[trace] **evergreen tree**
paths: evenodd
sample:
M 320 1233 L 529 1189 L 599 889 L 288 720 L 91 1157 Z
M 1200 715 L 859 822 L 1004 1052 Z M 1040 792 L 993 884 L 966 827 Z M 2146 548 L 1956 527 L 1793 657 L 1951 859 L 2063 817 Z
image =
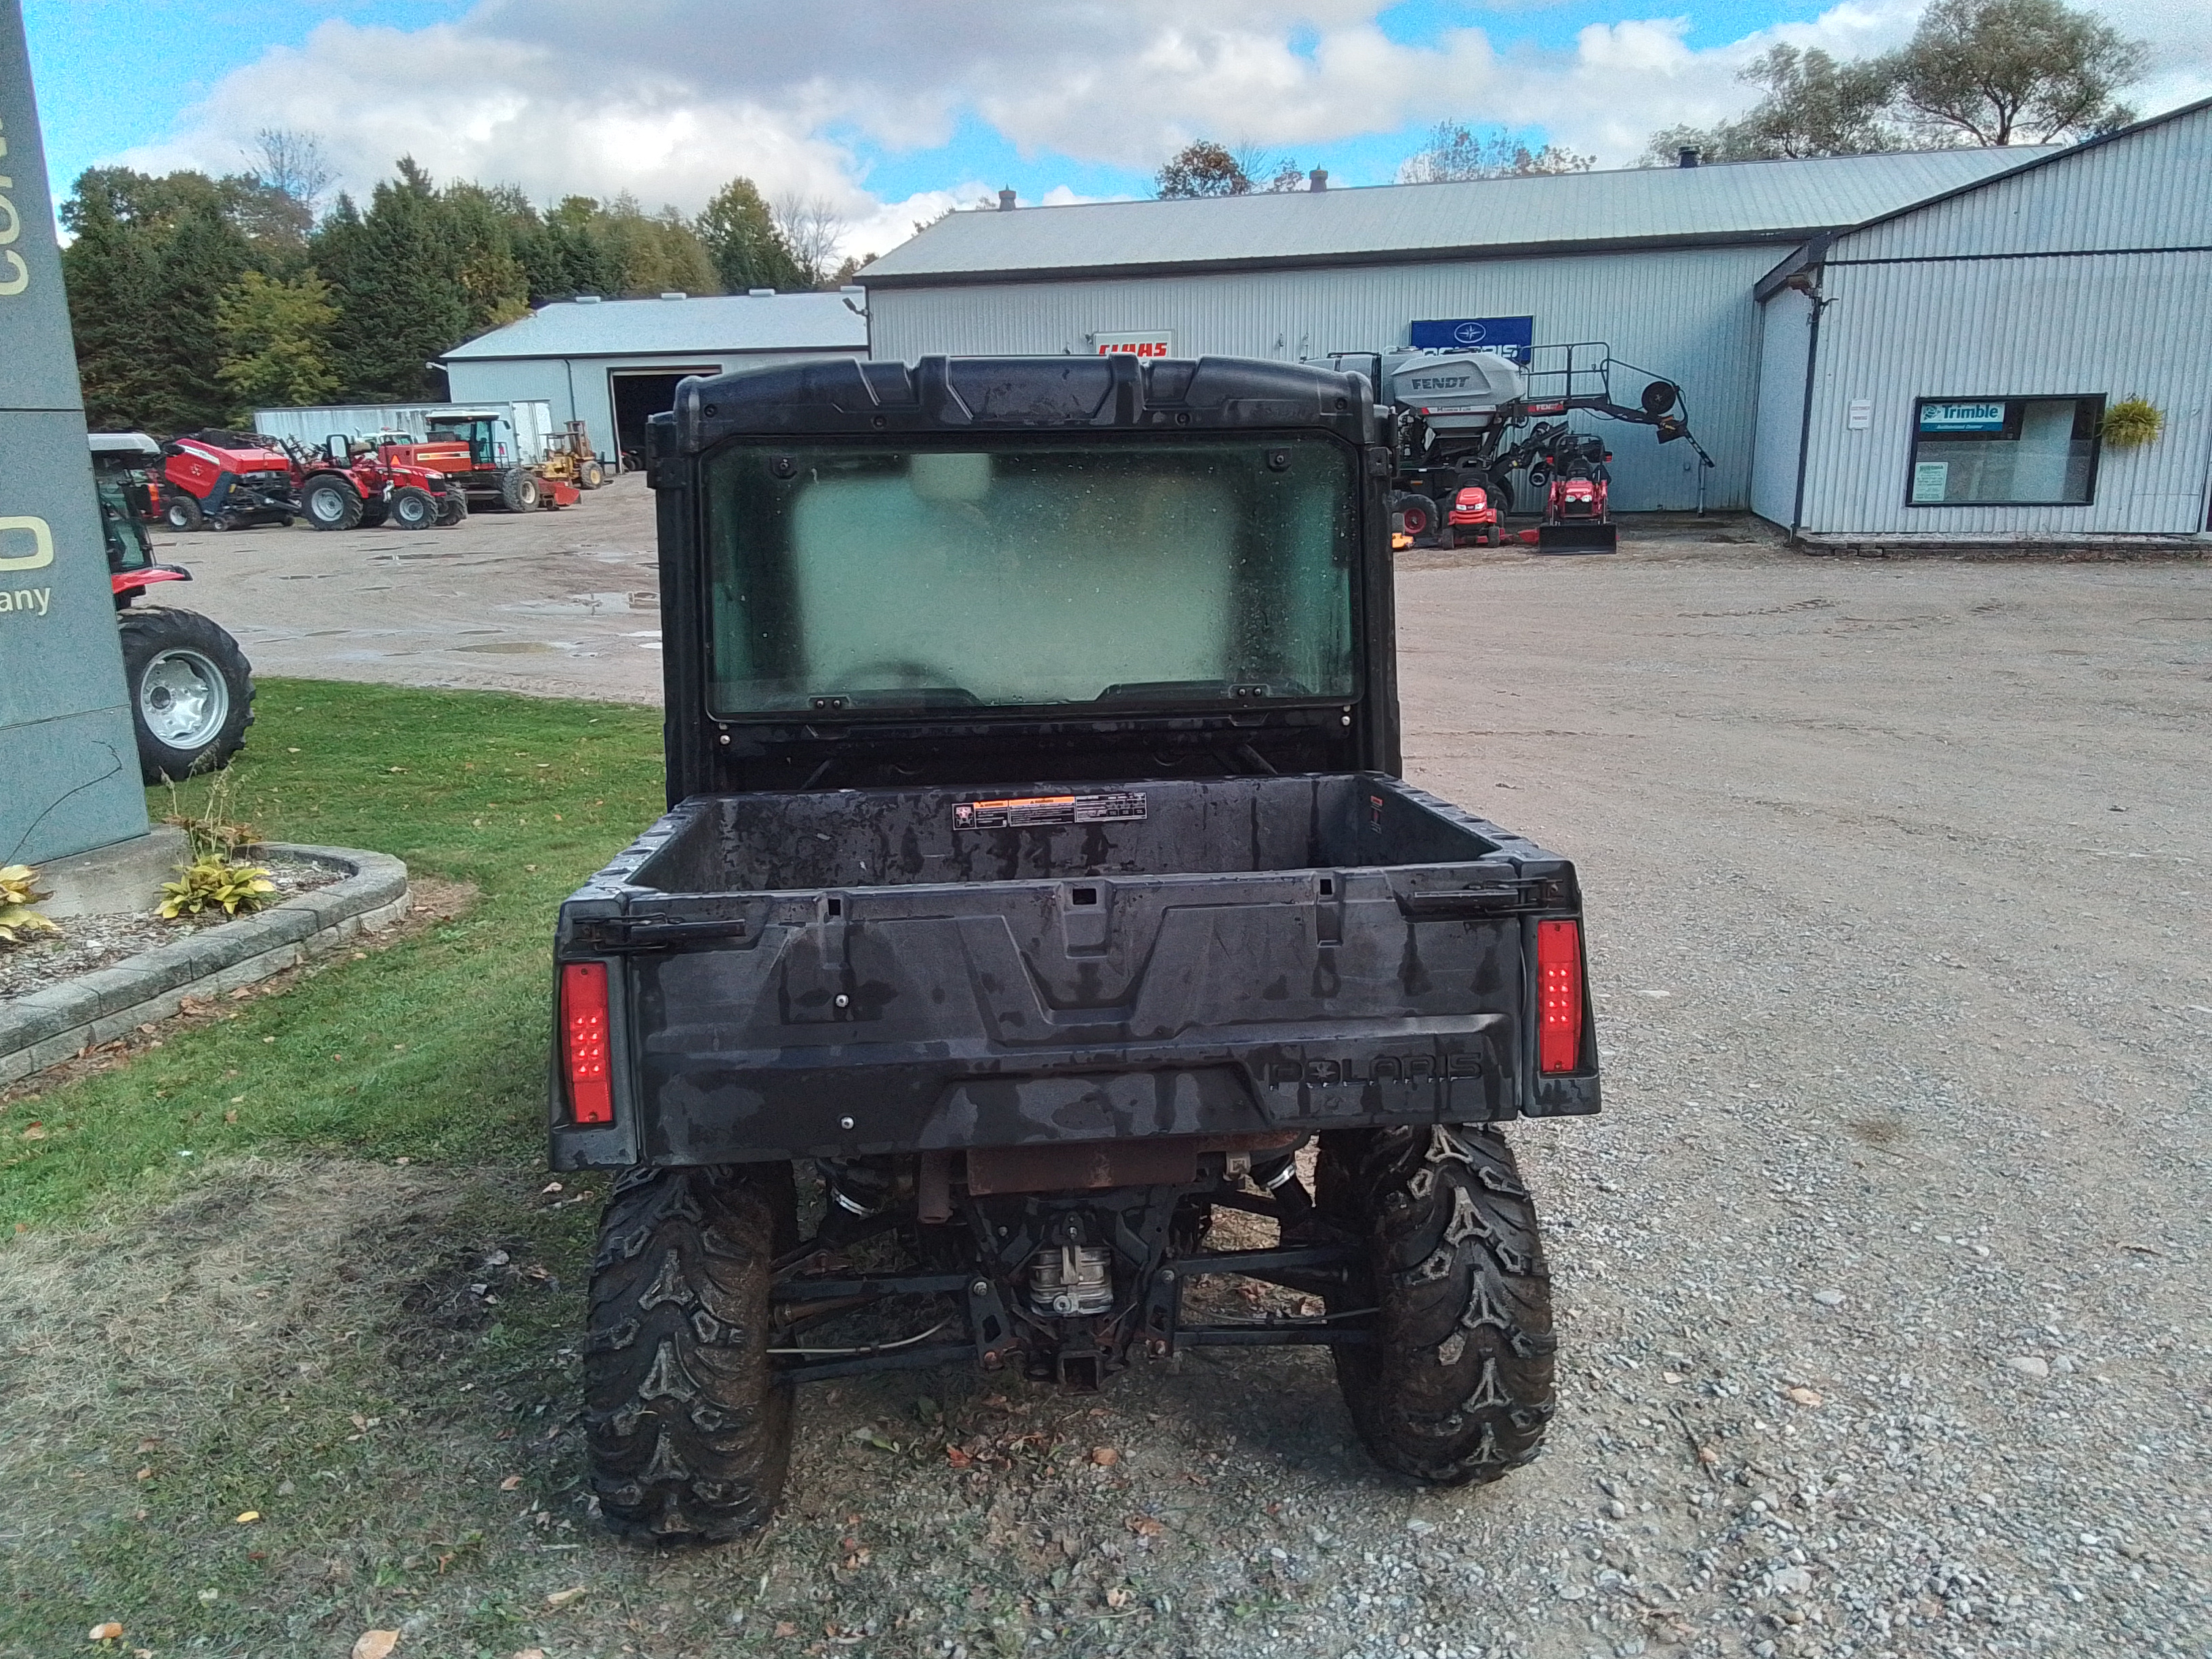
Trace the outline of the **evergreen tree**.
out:
M 364 401 L 420 398 L 435 388 L 428 362 L 471 336 L 473 317 L 462 273 L 466 255 L 453 215 L 412 158 L 401 158 L 398 179 L 379 183 L 365 216 L 345 197 L 310 247 L 316 267 L 340 295 L 339 316 L 331 335 L 336 365 L 347 396 Z
M 809 285 L 777 229 L 769 207 L 749 179 L 733 178 L 714 198 L 693 224 L 718 273 L 722 289 L 740 295 L 757 287 L 792 292 Z

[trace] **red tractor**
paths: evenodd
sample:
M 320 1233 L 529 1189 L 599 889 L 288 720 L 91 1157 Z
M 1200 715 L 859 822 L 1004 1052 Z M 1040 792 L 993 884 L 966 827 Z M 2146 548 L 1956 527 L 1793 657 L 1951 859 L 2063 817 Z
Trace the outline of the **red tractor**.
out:
M 483 503 L 512 511 L 554 510 L 576 504 L 581 498 L 578 486 L 541 470 L 496 465 L 489 456 L 489 441 L 452 430 L 452 423 L 434 417 L 432 437 L 422 441 L 404 434 L 381 434 L 374 441 L 392 460 L 440 471 Z M 471 423 L 477 428 L 489 428 L 489 422 Z
M 161 447 L 161 513 L 170 529 L 185 532 L 206 527 L 233 529 L 270 524 L 288 527 L 300 511 L 290 457 L 257 434 L 210 430 L 181 435 Z
M 315 530 L 339 531 L 386 523 L 408 531 L 451 526 L 468 516 L 468 502 L 461 484 L 416 459 L 414 440 L 403 434 L 381 434 L 364 441 L 333 435 L 323 453 L 297 454 L 300 511 Z
M 255 693 L 251 666 L 233 635 L 204 615 L 167 607 L 130 608 L 154 585 L 191 580 L 189 569 L 155 562 L 146 525 L 155 510 L 155 471 L 163 462 L 166 449 L 143 433 L 90 434 L 91 459 L 119 625 L 128 696 L 144 782 L 150 785 L 222 767 L 243 746 Z

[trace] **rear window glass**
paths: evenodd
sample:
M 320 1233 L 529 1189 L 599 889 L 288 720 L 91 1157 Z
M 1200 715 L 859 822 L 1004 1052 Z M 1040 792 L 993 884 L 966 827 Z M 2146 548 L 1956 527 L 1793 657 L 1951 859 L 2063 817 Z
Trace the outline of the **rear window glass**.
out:
M 954 449 L 744 444 L 726 448 L 708 462 L 706 512 L 709 558 L 710 702 L 715 714 L 1346 697 L 1352 694 L 1357 452 L 1323 437 L 1240 437 Z

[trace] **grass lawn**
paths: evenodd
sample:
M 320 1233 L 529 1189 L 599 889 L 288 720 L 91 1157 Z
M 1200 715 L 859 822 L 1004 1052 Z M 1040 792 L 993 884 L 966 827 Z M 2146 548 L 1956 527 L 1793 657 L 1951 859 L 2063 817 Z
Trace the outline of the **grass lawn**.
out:
M 234 769 L 234 812 L 278 839 L 378 848 L 481 892 L 466 913 L 375 951 L 328 960 L 281 994 L 225 1006 L 229 1019 L 180 1022 L 159 1050 L 0 1110 L 0 1659 L 98 1652 L 181 1659 L 346 1659 L 365 1631 L 398 1632 L 398 1659 L 690 1659 L 705 1655 L 836 1656 L 1183 1655 L 1170 1609 L 1220 1560 L 1231 1562 L 1237 1618 L 1261 1617 L 1232 1540 L 1171 1526 L 1189 1489 L 1164 1461 L 1148 1490 L 1090 1449 L 1152 1443 L 1165 1413 L 1212 1412 L 1198 1439 L 1230 1446 L 1245 1418 L 1242 1389 L 1127 1377 L 1109 1402 L 957 1370 L 824 1382 L 801 1404 L 793 1486 L 774 1527 L 726 1549 L 651 1551 L 617 1543 L 597 1523 L 585 1483 L 578 1339 L 602 1180 L 546 1177 L 541 1161 L 552 921 L 558 900 L 657 813 L 661 784 L 657 717 L 639 708 L 316 683 L 264 681 L 252 746 Z M 1237 1377 L 1264 1370 L 1294 1415 L 1336 1409 L 1318 1354 L 1240 1356 Z M 946 1453 L 951 1443 L 998 1449 L 972 1468 Z M 87 1633 L 112 1620 L 125 1634 L 102 1645 Z
M 481 896 L 465 915 L 395 949 L 334 964 L 283 996 L 245 1004 L 239 1018 L 175 1036 L 131 1064 L 0 1114 L 0 1231 L 70 1218 L 141 1187 L 167 1191 L 182 1164 L 278 1149 L 454 1162 L 528 1161 L 538 1157 L 548 1041 L 551 922 L 559 901 L 661 810 L 659 717 L 647 708 L 319 682 L 266 680 L 260 686 L 258 722 L 229 781 L 232 814 L 274 840 L 365 848 L 402 857 L 413 871 L 473 884 Z M 45 1139 L 27 1142 L 6 1127 L 38 1117 Z M 167 790 L 150 791 L 149 809 L 157 817 L 173 810 Z M 203 782 L 179 793 L 187 810 L 206 792 Z

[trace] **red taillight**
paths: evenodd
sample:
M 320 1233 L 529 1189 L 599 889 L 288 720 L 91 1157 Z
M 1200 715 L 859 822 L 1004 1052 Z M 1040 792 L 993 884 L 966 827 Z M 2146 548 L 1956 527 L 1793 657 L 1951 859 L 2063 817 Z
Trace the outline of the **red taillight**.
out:
M 568 1091 L 573 1119 L 577 1123 L 606 1123 L 611 1121 L 610 1019 L 607 966 L 602 961 L 564 963 L 561 975 L 561 1009 Z
M 1579 1062 L 1583 1023 L 1582 971 L 1579 922 L 1573 921 L 1543 921 L 1537 923 L 1537 959 L 1540 1071 L 1545 1074 L 1572 1072 Z
M 1455 500 L 1456 507 L 1462 510 L 1480 510 L 1487 507 L 1486 491 L 1481 487 L 1463 487 L 1457 491 Z

